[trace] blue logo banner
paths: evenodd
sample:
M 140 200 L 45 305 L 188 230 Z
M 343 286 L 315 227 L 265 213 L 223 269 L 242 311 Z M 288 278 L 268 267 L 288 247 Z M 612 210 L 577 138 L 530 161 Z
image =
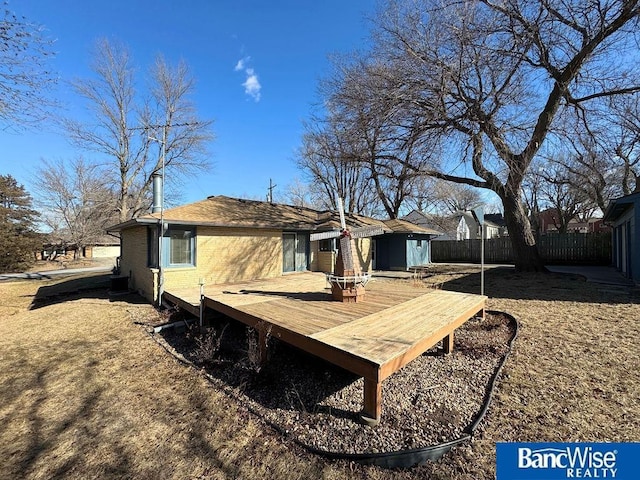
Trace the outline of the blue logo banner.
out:
M 496 443 L 496 480 L 545 480 L 568 479 L 614 479 L 623 480 L 640 478 L 640 443 Z

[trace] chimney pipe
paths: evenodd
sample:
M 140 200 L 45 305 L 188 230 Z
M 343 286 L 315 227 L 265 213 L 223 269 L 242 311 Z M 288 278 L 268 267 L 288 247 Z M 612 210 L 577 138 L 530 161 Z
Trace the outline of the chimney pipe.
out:
M 162 189 L 163 191 L 162 175 L 159 173 L 153 173 L 152 176 L 152 190 L 153 194 L 152 213 L 158 213 L 162 211 Z

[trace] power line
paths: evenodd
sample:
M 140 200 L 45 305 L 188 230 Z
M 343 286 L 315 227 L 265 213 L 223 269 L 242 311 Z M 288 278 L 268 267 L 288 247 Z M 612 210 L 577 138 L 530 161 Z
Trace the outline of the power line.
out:
M 177 127 L 190 126 L 196 126 L 203 125 L 203 122 L 185 122 L 183 123 L 161 124 L 155 124 L 138 127 L 129 127 L 128 130 L 133 131 L 140 131 L 153 130 L 163 128 Z

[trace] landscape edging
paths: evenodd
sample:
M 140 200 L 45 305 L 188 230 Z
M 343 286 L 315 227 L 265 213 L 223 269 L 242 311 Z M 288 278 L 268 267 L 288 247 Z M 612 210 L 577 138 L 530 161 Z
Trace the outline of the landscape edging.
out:
M 358 453 L 360 454 L 334 452 L 318 449 L 292 437 L 278 425 L 265 419 L 258 411 L 245 404 L 245 408 L 277 431 L 283 436 L 311 453 L 333 460 L 345 460 L 392 469 L 397 468 L 408 468 L 439 459 L 454 447 L 470 440 L 478 426 L 485 416 L 490 405 L 499 375 L 511 351 L 514 342 L 518 335 L 519 329 L 519 322 L 510 313 L 489 309 L 486 313 L 503 315 L 509 319 L 513 327 L 513 333 L 507 344 L 508 348 L 493 374 L 487 386 L 482 407 L 472 423 L 464 431 L 464 435 L 456 439 L 430 446 L 416 449 L 402 450 L 392 452 L 370 453 Z M 214 384 L 219 385 L 220 382 L 179 353 L 168 348 L 164 343 L 159 341 L 153 331 L 146 331 L 153 340 L 180 362 L 193 368 Z

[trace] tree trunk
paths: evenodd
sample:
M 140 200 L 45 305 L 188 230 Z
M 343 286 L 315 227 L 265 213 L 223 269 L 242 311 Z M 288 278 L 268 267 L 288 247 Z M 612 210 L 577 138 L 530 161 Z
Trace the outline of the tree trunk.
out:
M 531 229 L 531 225 L 526 213 L 520 197 L 516 195 L 506 194 L 502 199 L 504 210 L 505 221 L 508 229 L 508 234 L 512 244 L 516 271 L 523 272 L 546 272 L 547 270 L 539 254 L 534 236 Z

